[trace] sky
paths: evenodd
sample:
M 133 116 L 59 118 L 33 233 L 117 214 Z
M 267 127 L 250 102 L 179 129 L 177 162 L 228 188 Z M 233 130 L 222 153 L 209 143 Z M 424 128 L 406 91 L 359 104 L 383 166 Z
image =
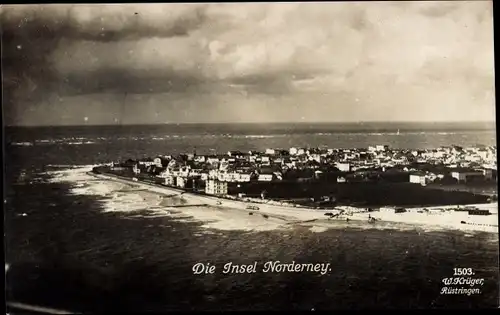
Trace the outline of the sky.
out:
M 264 122 L 459 121 L 493 121 L 495 116 L 493 26 L 492 1 L 430 1 L 423 2 L 246 3 L 63 5 L 7 5 L 0 8 L 2 28 L 2 106 L 5 125 L 149 124 L 168 123 Z

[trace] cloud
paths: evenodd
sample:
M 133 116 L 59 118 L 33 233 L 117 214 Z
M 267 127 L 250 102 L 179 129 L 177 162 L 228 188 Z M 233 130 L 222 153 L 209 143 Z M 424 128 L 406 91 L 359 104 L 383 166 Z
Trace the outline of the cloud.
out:
M 69 73 L 58 85 L 59 95 L 79 95 L 103 93 L 130 94 L 145 94 L 175 92 L 187 92 L 191 91 L 196 92 L 196 87 L 205 83 L 198 78 L 189 75 L 176 72 L 165 72 L 167 71 L 156 72 L 152 70 L 144 71 L 136 71 L 132 72 L 121 69 L 106 69 L 85 72 Z
M 212 95 L 203 105 L 218 109 L 220 100 L 232 96 L 231 106 L 246 103 L 248 97 L 269 105 L 266 114 L 271 117 L 288 114 L 276 108 L 294 103 L 288 99 L 302 99 L 304 110 L 296 109 L 290 119 L 301 117 L 307 106 L 315 106 L 326 114 L 339 116 L 344 110 L 346 119 L 371 113 L 377 108 L 391 108 L 387 111 L 402 118 L 411 106 L 429 106 L 420 119 L 430 119 L 430 109 L 435 109 L 438 116 L 448 117 L 447 109 L 439 112 L 437 103 L 455 103 L 464 113 L 469 111 L 471 98 L 481 103 L 483 118 L 489 115 L 494 80 L 492 11 L 490 2 L 427 2 L 273 3 L 160 4 L 132 5 L 43 5 L 7 6 L 2 9 L 4 84 L 8 102 L 12 104 L 35 104 L 51 95 L 117 94 L 118 100 L 123 93 L 147 95 L 166 93 L 183 94 L 182 99 L 195 99 L 194 94 Z M 10 106 L 10 116 L 16 116 L 15 106 Z
M 35 34 L 46 39 L 59 38 L 67 38 L 108 42 L 108 41 L 131 40 L 147 37 L 165 37 L 186 36 L 192 31 L 202 26 L 205 18 L 203 5 L 191 4 L 172 4 L 168 6 L 156 4 L 147 4 L 135 5 L 131 4 L 83 5 L 54 5 L 39 5 L 5 6 L 1 13 L 4 32 L 15 32 L 17 36 L 31 36 Z

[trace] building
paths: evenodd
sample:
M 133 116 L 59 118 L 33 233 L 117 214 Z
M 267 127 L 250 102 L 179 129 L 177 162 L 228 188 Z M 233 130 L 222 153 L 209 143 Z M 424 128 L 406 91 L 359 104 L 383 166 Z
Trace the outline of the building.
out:
M 127 169 L 128 168 L 118 163 L 112 162 L 110 165 L 111 170 L 122 171 Z
M 251 179 L 251 174 L 242 173 L 236 172 L 235 171 L 229 172 L 222 171 L 218 173 L 217 173 L 215 177 L 220 181 L 231 182 L 249 182 Z
M 489 210 L 472 209 L 470 210 L 468 210 L 468 214 L 471 215 L 489 215 L 491 214 Z
M 273 174 L 259 174 L 258 179 L 258 181 L 272 181 L 273 179 Z
M 176 180 L 176 186 L 181 188 L 185 188 L 186 186 L 186 178 L 184 177 L 177 177 Z
M 164 181 L 165 185 L 170 186 L 175 186 L 176 182 L 175 184 L 175 177 L 173 176 L 166 176 Z
M 350 164 L 348 163 L 336 163 L 336 167 L 341 171 L 345 172 L 349 172 L 350 170 Z
M 135 164 L 134 164 L 133 168 L 133 172 L 136 174 L 140 174 L 142 169 L 144 168 L 140 166 L 142 165 L 138 163 L 137 163 Z
M 481 177 L 484 178 L 484 174 L 482 171 L 468 170 L 457 170 L 452 172 L 451 171 L 451 176 L 456 179 L 457 179 L 458 182 L 465 183 L 475 178 Z
M 416 174 L 410 174 L 409 178 L 409 182 L 412 183 L 419 184 L 423 186 L 427 185 L 428 184 L 430 180 L 429 177 L 424 174 L 418 173 L 414 173 Z
M 155 157 L 153 161 L 154 165 L 161 168 L 162 167 L 166 167 L 169 163 L 170 161 L 168 159 L 160 157 Z
M 206 181 L 205 192 L 206 194 L 215 195 L 227 195 L 228 191 L 228 186 L 227 182 L 225 182 L 217 180 L 210 179 Z
M 492 180 L 493 178 L 493 170 L 488 168 L 482 170 L 484 176 L 486 180 Z
M 206 163 L 210 164 L 214 164 L 219 163 L 219 157 L 215 156 L 210 156 L 206 158 Z
M 247 174 L 241 173 L 239 177 L 239 182 L 250 182 L 251 180 L 251 174 Z
M 141 160 L 137 162 L 139 163 L 137 164 L 145 166 L 146 167 L 153 165 L 155 165 L 155 162 L 152 160 Z
M 195 155 L 194 161 L 198 163 L 205 163 L 206 161 L 206 157 L 203 155 L 197 155 L 196 157 Z
M 387 151 L 389 147 L 387 146 L 389 145 L 376 145 L 375 148 L 376 151 Z

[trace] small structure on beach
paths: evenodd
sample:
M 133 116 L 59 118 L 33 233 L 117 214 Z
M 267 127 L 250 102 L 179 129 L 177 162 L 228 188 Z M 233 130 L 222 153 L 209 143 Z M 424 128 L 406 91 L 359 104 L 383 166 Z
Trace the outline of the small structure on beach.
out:
M 399 207 L 394 209 L 394 213 L 403 213 L 407 212 L 405 208 Z
M 469 210 L 468 209 L 468 214 L 471 215 L 489 215 L 491 214 L 489 210 L 473 209 Z

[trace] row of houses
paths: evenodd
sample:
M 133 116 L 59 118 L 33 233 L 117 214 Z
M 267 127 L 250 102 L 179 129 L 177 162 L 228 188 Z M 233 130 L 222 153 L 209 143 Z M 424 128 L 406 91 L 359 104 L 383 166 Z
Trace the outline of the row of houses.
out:
M 496 168 L 496 147 L 463 148 L 455 146 L 424 150 L 405 150 L 391 149 L 386 145 L 375 145 L 365 149 L 318 149 L 292 148 L 288 150 L 278 149 L 267 149 L 263 152 L 250 151 L 246 152 L 236 151 L 229 151 L 225 154 L 219 155 L 206 155 L 186 154 L 175 157 L 169 156 L 156 158 L 150 161 L 141 161 L 145 165 L 153 164 L 159 167 L 171 166 L 189 161 L 196 164 L 202 164 L 212 168 L 227 169 L 233 166 L 240 170 L 269 166 L 278 166 L 283 169 L 314 168 L 323 165 L 334 165 L 341 170 L 348 171 L 360 168 L 376 167 L 380 166 L 391 167 L 399 165 L 405 165 L 413 162 L 426 163 L 439 163 L 452 166 L 463 167 L 468 167 L 474 164 L 487 164 L 492 167 Z
M 164 180 L 165 184 L 183 187 L 188 183 L 189 179 L 195 179 L 205 181 L 208 192 L 224 191 L 224 185 L 215 183 L 241 183 L 253 181 L 269 182 L 283 179 L 284 174 L 292 170 L 311 170 L 318 174 L 326 169 L 322 166 L 334 167 L 339 171 L 348 173 L 380 168 L 384 173 L 386 169 L 405 166 L 404 171 L 409 173 L 409 182 L 425 185 L 439 178 L 444 178 L 443 174 L 432 172 L 418 172 L 407 166 L 415 162 L 443 165 L 454 169 L 450 176 L 460 182 L 466 182 L 476 178 L 482 177 L 488 180 L 492 178 L 492 170 L 496 168 L 496 147 L 464 148 L 453 146 L 429 150 L 399 150 L 391 149 L 386 145 L 376 145 L 363 149 L 327 149 L 313 148 L 267 149 L 263 152 L 251 151 L 246 152 L 236 151 L 229 151 L 225 154 L 219 155 L 208 155 L 182 154 L 178 156 L 163 156 L 139 161 L 133 164 L 133 171 L 137 174 L 143 172 L 151 173 Z M 339 182 L 345 181 L 345 177 L 341 176 L 335 180 Z
M 493 169 L 470 169 L 464 168 L 462 169 L 457 169 L 450 172 L 450 177 L 455 179 L 459 183 L 466 183 L 477 180 L 486 180 L 488 181 L 493 179 Z M 442 179 L 446 175 L 442 174 L 437 174 L 430 172 L 418 172 L 410 174 L 409 178 L 409 182 L 412 183 L 420 184 L 424 186 L 434 181 L 439 178 Z

